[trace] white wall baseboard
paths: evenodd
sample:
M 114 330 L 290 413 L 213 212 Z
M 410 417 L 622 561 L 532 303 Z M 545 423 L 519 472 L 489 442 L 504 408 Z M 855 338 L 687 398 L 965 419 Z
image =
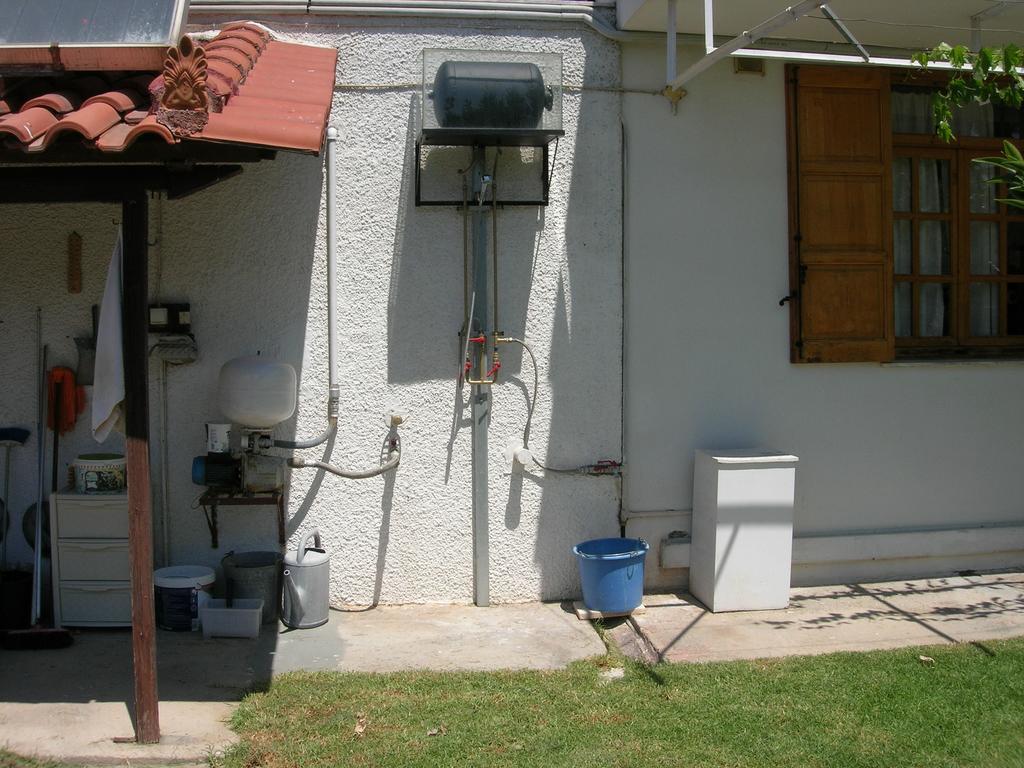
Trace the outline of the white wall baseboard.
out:
M 993 570 L 1024 567 L 1024 523 L 1018 524 L 995 524 L 950 528 L 929 528 L 798 536 L 793 540 L 792 585 L 805 586 L 836 583 L 853 580 L 880 580 L 945 575 L 964 570 Z M 690 537 L 668 537 L 671 531 L 689 532 L 690 512 L 631 516 L 626 523 L 626 535 L 644 538 L 653 544 L 646 565 L 646 583 L 648 588 L 686 587 L 688 580 Z

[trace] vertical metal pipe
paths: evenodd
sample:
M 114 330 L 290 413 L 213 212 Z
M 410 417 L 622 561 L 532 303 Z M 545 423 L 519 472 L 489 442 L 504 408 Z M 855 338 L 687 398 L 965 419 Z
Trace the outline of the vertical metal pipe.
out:
M 474 604 L 484 607 L 489 605 L 489 517 L 488 492 L 488 432 L 490 413 L 490 390 L 487 385 L 473 385 L 471 403 L 472 433 L 472 488 Z M 472 336 L 488 336 L 492 329 L 488 323 L 491 304 L 489 294 L 490 289 L 487 228 L 488 207 L 484 203 L 486 160 L 484 146 L 474 146 L 473 152 L 472 199 L 472 255 L 474 300 L 470 328 Z M 488 367 L 488 347 L 486 341 L 482 344 L 473 344 L 476 378 L 485 380 Z
M 666 37 L 666 83 L 670 83 L 674 80 L 678 73 L 677 64 L 677 0 L 667 0 Z
M 714 40 L 714 0 L 705 0 L 704 5 L 705 48 L 707 53 L 711 53 L 715 49 Z
M 340 395 L 340 383 L 337 338 L 339 324 L 338 279 L 337 273 L 338 269 L 338 239 L 337 224 L 338 194 L 336 146 L 339 140 L 339 132 L 333 125 L 327 129 L 326 140 L 326 201 L 327 256 L 328 328 L 329 391 L 328 418 L 337 418 Z

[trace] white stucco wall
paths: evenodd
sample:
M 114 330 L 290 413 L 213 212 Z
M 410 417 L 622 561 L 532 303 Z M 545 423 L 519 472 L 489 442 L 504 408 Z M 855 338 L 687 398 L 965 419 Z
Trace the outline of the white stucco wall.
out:
M 620 456 L 621 308 L 620 103 L 618 47 L 579 25 L 377 21 L 328 18 L 311 23 L 264 19 L 277 32 L 305 42 L 337 46 L 340 53 L 332 121 L 344 135 L 338 152 L 342 418 L 331 461 L 358 468 L 376 463 L 386 431 L 382 415 L 391 407 L 408 410 L 401 468 L 391 476 L 356 482 L 299 470 L 291 478 L 288 503 L 290 547 L 307 531 L 318 527 L 333 558 L 331 595 L 334 603 L 470 602 L 472 598 L 472 565 L 469 389 L 456 395 L 456 335 L 462 319 L 462 222 L 455 209 L 416 208 L 413 203 L 413 116 L 423 47 L 554 51 L 564 55 L 564 137 L 558 147 L 549 208 L 506 209 L 499 214 L 502 329 L 531 343 L 542 370 L 530 444 L 555 465 L 574 465 Z M 163 301 L 190 300 L 200 361 L 169 371 L 170 563 L 216 564 L 226 551 L 276 548 L 275 518 L 270 508 L 221 507 L 220 548 L 213 551 L 190 475 L 191 457 L 205 452 L 204 421 L 222 421 L 214 400 L 218 368 L 233 356 L 259 353 L 294 364 L 301 378 L 298 417 L 278 430 L 283 437 L 316 435 L 323 428 L 327 385 L 323 160 L 280 152 L 277 158 L 183 201 L 154 203 L 153 289 Z M 522 432 L 532 371 L 511 345 L 503 357 L 504 384 L 495 389 L 490 452 L 491 599 L 505 601 L 574 596 L 579 587 L 570 547 L 577 541 L 618 532 L 618 491 L 613 479 L 510 473 L 501 456 L 507 439 Z M 33 364 L 30 311 L 38 300 L 47 307 L 47 341 L 60 345 L 65 362 L 74 365 L 73 344 L 63 338 L 88 330 L 88 307 L 101 292 L 116 207 L 29 207 L 27 216 L 4 210 L 0 270 L 19 279 L 0 283 L 2 371 Z M 70 305 L 63 291 L 63 246 L 68 230 L 85 226 L 87 290 Z M 19 373 L 5 384 L 0 417 L 3 423 L 32 421 L 31 375 Z M 12 506 L 24 508 L 34 467 L 26 451 L 17 465 L 26 488 Z M 154 466 L 158 465 L 155 383 L 152 389 Z M 65 453 L 67 461 L 89 444 L 77 436 Z M 203 28 L 230 19 L 203 19 Z
M 692 81 L 675 117 L 663 98 L 626 92 L 623 105 L 627 150 L 625 443 L 628 466 L 625 505 L 630 513 L 691 509 L 694 449 L 768 446 L 798 455 L 796 535 L 1024 522 L 1024 507 L 1019 490 L 1024 424 L 1024 368 L 1023 364 L 793 365 L 789 362 L 788 311 L 777 304 L 788 291 L 786 161 L 783 65 L 769 61 L 765 77 L 735 74 L 727 60 Z M 664 78 L 664 47 L 629 44 L 623 47 L 623 84 L 626 89 L 658 89 Z M 630 529 L 653 536 L 688 527 L 688 514 L 638 520 Z M 681 56 L 680 69 L 697 55 L 687 49 Z

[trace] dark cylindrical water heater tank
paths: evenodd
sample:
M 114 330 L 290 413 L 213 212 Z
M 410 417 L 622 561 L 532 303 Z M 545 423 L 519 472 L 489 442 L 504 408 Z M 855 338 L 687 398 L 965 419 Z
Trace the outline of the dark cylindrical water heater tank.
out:
M 540 127 L 543 110 L 552 108 L 553 94 L 550 88 L 546 88 L 539 66 L 531 63 L 446 61 L 438 68 L 434 81 L 433 98 L 435 115 L 439 126 L 447 128 L 533 129 Z

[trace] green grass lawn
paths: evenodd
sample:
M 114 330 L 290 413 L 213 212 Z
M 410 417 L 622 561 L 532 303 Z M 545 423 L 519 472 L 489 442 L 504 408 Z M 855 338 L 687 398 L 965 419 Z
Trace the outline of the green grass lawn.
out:
M 0 768 L 59 768 L 59 764 L 54 762 L 49 761 L 32 759 L 17 755 L 0 748 Z
M 359 766 L 571 766 L 787 766 L 903 766 L 999 768 L 1024 765 L 1024 638 L 990 643 L 766 661 L 648 667 L 611 658 L 577 664 L 564 671 L 499 673 L 293 674 L 277 677 L 269 691 L 246 697 L 233 723 L 243 739 L 239 746 L 213 763 L 224 768 L 303 768 L 316 765 Z M 624 678 L 606 683 L 600 676 L 605 667 L 625 665 Z

